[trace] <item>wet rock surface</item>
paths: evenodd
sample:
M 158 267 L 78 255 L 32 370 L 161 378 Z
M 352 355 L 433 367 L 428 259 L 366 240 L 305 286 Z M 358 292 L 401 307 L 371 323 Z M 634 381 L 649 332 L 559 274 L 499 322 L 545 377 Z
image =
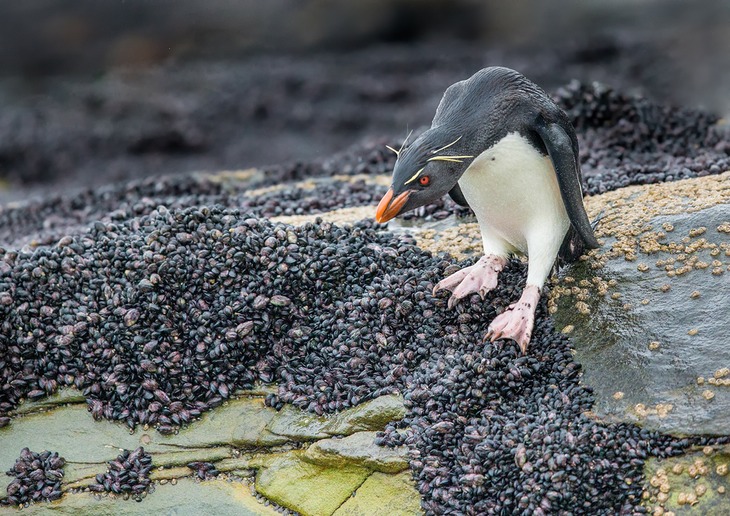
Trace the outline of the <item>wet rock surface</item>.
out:
M 49 504 L 37 504 L 26 507 L 18 514 L 55 514 L 75 516 L 121 515 L 128 516 L 180 513 L 182 507 L 188 514 L 244 515 L 242 516 L 280 516 L 282 511 L 261 503 L 251 491 L 250 486 L 237 480 L 225 480 L 219 479 L 197 482 L 191 478 L 182 478 L 174 482 L 167 482 L 156 485 L 154 493 L 139 503 L 134 501 L 110 496 L 92 496 L 85 492 L 67 492 L 62 499 Z
M 727 513 L 730 480 L 728 476 L 730 465 L 730 454 L 727 446 L 719 447 L 706 446 L 701 448 L 693 448 L 682 456 L 662 461 L 654 459 L 647 462 L 645 470 L 648 482 L 643 497 L 643 506 L 655 513 L 670 512 L 704 514 L 715 516 Z
M 350 436 L 340 439 L 326 439 L 318 441 L 308 447 L 303 457 L 306 461 L 316 464 L 334 466 L 351 463 L 362 465 L 370 469 L 387 473 L 397 473 L 408 468 L 407 451 L 405 447 L 392 448 L 377 446 L 375 442 L 377 432 L 358 432 Z
M 317 444 L 319 428 L 356 432 L 356 427 L 341 422 L 356 422 L 360 426 L 381 430 L 385 427 L 384 413 L 392 420 L 396 404 L 404 411 L 402 400 L 391 395 L 335 414 L 321 417 L 289 406 L 279 412 L 263 404 L 265 389 L 253 389 L 252 393 L 229 401 L 217 409 L 206 413 L 197 424 L 186 427 L 177 434 L 167 435 L 138 429 L 131 433 L 122 425 L 89 419 L 83 400 L 79 401 L 73 392 L 61 392 L 40 408 L 37 402 L 24 403 L 12 424 L 1 431 L 0 464 L 13 464 L 17 447 L 25 443 L 41 449 L 57 445 L 66 459 L 63 475 L 54 493 L 65 493 L 61 505 L 49 505 L 50 509 L 61 512 L 75 508 L 92 514 L 112 503 L 104 499 L 117 500 L 123 514 L 149 514 L 148 500 L 167 495 L 166 488 L 159 492 L 159 488 L 190 479 L 205 481 L 201 496 L 207 492 L 225 508 L 238 498 L 220 497 L 219 483 L 209 484 L 211 480 L 233 482 L 242 489 L 232 488 L 247 503 L 239 509 L 254 514 L 267 514 L 266 507 L 254 498 L 247 499 L 240 490 L 255 493 L 256 478 L 262 479 L 261 492 L 270 488 L 281 505 L 279 511 L 296 508 L 306 514 L 330 514 L 331 504 L 342 504 L 356 491 L 349 480 L 340 482 L 340 470 L 355 471 L 358 478 L 368 478 L 376 471 L 400 472 L 408 467 L 404 449 L 388 450 L 373 445 L 374 432 L 358 432 L 353 435 L 367 434 L 370 447 L 359 447 L 359 453 L 344 453 L 336 463 L 328 462 L 300 464 L 307 447 Z M 392 483 L 398 486 L 399 497 L 394 500 L 368 500 L 369 513 L 382 513 L 400 504 L 404 507 L 418 506 L 419 497 L 410 479 L 404 486 L 402 476 L 386 474 L 378 482 L 386 487 Z M 287 424 L 276 428 L 296 427 L 300 430 L 292 436 L 275 435 L 267 425 L 284 413 Z M 28 503 L 32 499 L 20 500 L 7 496 L 6 489 L 11 482 L 10 477 L 0 477 L 0 499 L 10 503 Z M 316 484 L 317 496 L 309 496 L 308 489 Z M 309 442 L 298 444 L 302 435 L 309 435 Z M 146 502 L 127 506 L 126 499 Z M 317 504 L 320 496 L 327 500 L 322 507 Z M 287 490 L 283 478 L 293 482 Z M 367 406 L 384 409 L 376 413 Z M 191 503 L 190 507 L 198 507 L 201 502 Z
M 142 444 L 152 455 L 158 438 L 181 439 L 202 446 L 191 434 L 198 426 L 225 432 L 231 446 L 246 447 L 254 436 L 262 446 L 290 446 L 269 457 L 236 457 L 231 447 L 225 459 L 186 456 L 170 463 L 173 478 L 214 471 L 210 467 L 188 468 L 191 462 L 214 464 L 215 470 L 254 475 L 261 494 L 293 510 L 316 513 L 312 491 L 323 485 L 332 487 L 326 511 L 335 511 L 374 474 L 365 462 L 345 466 L 347 488 L 335 482 L 336 473 L 301 459 L 300 444 L 358 431 L 386 429 L 373 442 L 388 448 L 406 445 L 423 510 L 430 513 L 544 513 L 570 511 L 610 514 L 641 509 L 645 460 L 679 455 L 692 445 L 719 444 L 723 438 L 677 437 L 631 423 L 596 420 L 592 413 L 596 399 L 573 354 L 573 344 L 548 315 L 554 305 L 542 299 L 530 348 L 524 356 L 511 341 L 481 342 L 490 321 L 520 295 L 525 279 L 525 264 L 513 259 L 500 276 L 500 286 L 483 300 L 475 294 L 448 311 L 446 293 L 432 297 L 433 283 L 475 257 L 457 264 L 448 254 L 435 255 L 421 247 L 424 239 L 401 228 L 395 233 L 364 219 L 346 227 L 316 219 L 293 226 L 263 218 L 277 205 L 272 191 L 249 191 L 308 176 L 386 171 L 390 162 L 381 149 L 351 154 L 362 166 L 347 169 L 350 158 L 308 168 L 281 168 L 220 176 L 182 176 L 8 206 L 0 213 L 7 221 L 0 258 L 0 422 L 0 438 L 38 415 L 14 417 L 24 399 L 39 401 L 67 386 L 78 388 L 97 424 L 127 434 L 122 423 L 150 441 L 118 446 L 131 450 Z M 661 183 L 685 177 L 716 176 L 728 169 L 728 135 L 707 115 L 655 106 L 639 100 L 576 83 L 557 94 L 573 116 L 580 133 L 587 191 L 593 195 L 630 185 Z M 277 415 L 262 415 L 239 433 L 214 418 L 237 391 L 260 383 L 277 385 L 264 401 Z M 325 206 L 303 203 L 312 185 L 284 184 L 277 209 L 283 214 L 354 207 L 371 199 L 356 178 L 351 191 Z M 439 219 L 455 212 L 439 203 L 416 214 L 419 219 Z M 402 395 L 406 409 L 377 404 Z M 255 409 L 250 403 L 229 410 L 233 418 Z M 360 408 L 371 413 L 364 419 L 341 411 Z M 284 475 L 308 489 L 285 489 Z M 89 418 L 77 404 L 69 421 Z M 593 333 L 591 343 L 605 343 L 611 337 Z M 383 178 L 371 178 L 365 183 L 383 188 Z M 236 209 L 248 193 L 249 209 Z M 473 248 L 466 231 L 461 241 Z
M 297 512 L 308 515 L 325 514 L 333 514 L 364 482 L 370 474 L 367 469 L 351 465 L 329 468 L 306 462 L 297 454 L 292 453 L 273 458 L 256 476 L 256 489 L 265 497 L 279 504 L 290 508 Z
M 730 421 L 728 381 L 730 359 L 725 336 L 730 330 L 730 323 L 725 315 L 730 309 L 727 287 L 730 270 L 730 191 L 727 187 L 730 173 L 697 181 L 685 181 L 655 185 L 646 189 L 626 189 L 615 193 L 598 206 L 589 204 L 593 211 L 604 210 L 604 219 L 597 234 L 606 241 L 604 247 L 585 261 L 564 270 L 561 280 L 551 293 L 558 328 L 567 328 L 576 345 L 576 357 L 585 369 L 583 381 L 595 389 L 597 401 L 592 410 L 600 417 L 628 421 L 676 435 L 718 435 L 726 433 Z M 603 339 L 594 339 L 598 329 Z
M 348 516 L 363 515 L 371 513 L 374 507 L 382 508 L 382 513 L 395 516 L 407 516 L 422 513 L 419 501 L 413 494 L 411 488 L 412 479 L 408 472 L 401 473 L 393 476 L 382 473 L 374 472 L 367 478 L 354 495 L 343 503 L 335 512 L 334 516 Z

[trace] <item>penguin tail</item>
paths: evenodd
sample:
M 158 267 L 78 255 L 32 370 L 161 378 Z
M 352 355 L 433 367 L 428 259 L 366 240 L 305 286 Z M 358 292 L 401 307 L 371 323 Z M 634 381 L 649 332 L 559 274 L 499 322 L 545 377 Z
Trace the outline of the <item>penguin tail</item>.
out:
M 571 225 L 565 237 L 558 253 L 557 262 L 556 264 L 558 268 L 575 261 L 582 255 L 585 249 L 585 243 L 577 231 Z
M 577 231 L 571 225 L 564 239 L 559 251 L 556 264 L 558 268 L 575 261 L 586 251 L 586 246 L 584 241 Z M 598 225 L 605 215 L 605 210 L 599 213 L 591 223 L 591 228 L 595 231 Z

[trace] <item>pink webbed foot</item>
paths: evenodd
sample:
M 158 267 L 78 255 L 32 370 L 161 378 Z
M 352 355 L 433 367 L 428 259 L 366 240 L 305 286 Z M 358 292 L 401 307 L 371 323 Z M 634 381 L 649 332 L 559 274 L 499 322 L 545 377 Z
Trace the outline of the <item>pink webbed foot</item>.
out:
M 496 287 L 499 273 L 503 268 L 506 263 L 506 258 L 490 255 L 481 258 L 476 264 L 462 269 L 440 281 L 433 289 L 433 296 L 440 290 L 445 289 L 451 291 L 452 295 L 449 299 L 448 304 L 448 308 L 452 308 L 461 299 L 473 292 L 478 292 L 482 298 L 490 291 Z
M 493 320 L 488 329 L 485 340 L 489 339 L 493 342 L 498 339 L 513 339 L 519 346 L 524 354 L 531 339 L 535 316 L 535 312 L 540 295 L 540 289 L 536 286 L 532 285 L 528 285 L 523 292 L 521 298 Z

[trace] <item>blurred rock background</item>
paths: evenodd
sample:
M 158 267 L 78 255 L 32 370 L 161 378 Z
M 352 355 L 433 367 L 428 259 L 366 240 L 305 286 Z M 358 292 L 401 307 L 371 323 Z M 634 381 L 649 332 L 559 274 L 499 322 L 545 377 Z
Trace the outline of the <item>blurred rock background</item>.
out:
M 446 86 L 487 65 L 514 66 L 550 91 L 574 79 L 594 81 L 670 103 L 730 114 L 730 1 L 687 2 L 676 0 L 576 0 L 503 2 L 474 0 L 306 0 L 209 0 L 131 0 L 108 2 L 89 0 L 37 0 L 33 2 L 3 2 L 0 13 L 0 200 L 18 199 L 51 189 L 85 187 L 155 174 L 202 170 L 236 169 L 292 161 L 305 161 L 339 152 L 355 144 L 380 145 L 390 138 L 403 137 L 408 130 L 428 123 Z

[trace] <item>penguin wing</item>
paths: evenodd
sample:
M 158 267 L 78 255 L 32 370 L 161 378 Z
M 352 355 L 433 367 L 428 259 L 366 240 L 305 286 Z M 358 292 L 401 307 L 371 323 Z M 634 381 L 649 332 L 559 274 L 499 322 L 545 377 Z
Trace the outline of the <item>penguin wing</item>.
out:
M 464 196 L 459 185 L 458 186 L 458 182 L 448 193 L 452 200 L 461 206 L 466 207 L 470 207 Z
M 600 247 L 597 241 L 583 204 L 583 200 L 580 171 L 578 164 L 577 149 L 569 135 L 558 123 L 547 122 L 539 116 L 533 128 L 540 137 L 547 150 L 555 170 L 562 198 L 572 225 L 584 242 L 587 249 Z

